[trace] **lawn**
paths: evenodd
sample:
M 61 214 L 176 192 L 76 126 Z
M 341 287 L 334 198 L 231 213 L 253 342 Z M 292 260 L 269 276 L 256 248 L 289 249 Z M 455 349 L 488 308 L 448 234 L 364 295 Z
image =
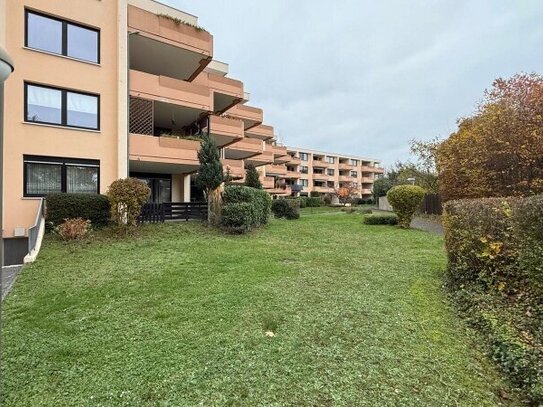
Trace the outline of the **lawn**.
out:
M 121 241 L 98 233 L 88 243 L 66 244 L 48 236 L 37 262 L 25 268 L 3 308 L 3 406 L 28 406 L 99 405 L 108 406 L 263 405 L 321 406 L 334 405 L 381 406 L 500 406 L 499 392 L 504 386 L 446 300 L 441 287 L 441 277 L 446 261 L 441 238 L 421 231 L 406 231 L 388 226 L 363 226 L 362 215 L 306 210 L 298 221 L 272 221 L 266 229 L 244 236 L 225 236 L 196 222 L 145 226 L 138 237 Z

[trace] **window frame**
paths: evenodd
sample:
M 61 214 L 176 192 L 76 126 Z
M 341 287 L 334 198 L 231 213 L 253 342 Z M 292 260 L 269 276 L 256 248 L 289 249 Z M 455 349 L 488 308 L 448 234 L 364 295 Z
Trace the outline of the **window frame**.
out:
M 32 198 L 39 197 L 45 197 L 47 194 L 36 194 L 27 192 L 28 170 L 27 164 L 36 164 L 57 165 L 61 166 L 61 191 L 58 193 L 67 193 L 67 167 L 72 166 L 84 166 L 96 168 L 98 177 L 97 182 L 97 189 L 96 194 L 100 194 L 100 180 L 101 176 L 100 165 L 100 160 L 90 159 L 67 158 L 63 157 L 40 156 L 32 155 L 23 155 L 23 197 L 28 197 Z
M 96 131 L 100 131 L 101 121 L 101 98 L 99 94 L 82 91 L 37 83 L 25 81 L 23 85 L 24 87 L 24 116 L 23 121 L 26 123 L 33 123 L 77 129 Z M 59 91 L 61 92 L 61 123 L 55 123 L 36 120 L 28 120 L 28 86 L 39 87 Z M 67 105 L 68 93 L 80 94 L 81 95 L 95 97 L 97 101 L 97 128 L 72 125 L 68 124 L 68 114 Z
M 29 49 L 47 53 L 53 55 L 63 56 L 74 60 L 99 65 L 101 62 L 101 30 L 97 28 L 86 25 L 47 14 L 42 12 L 27 8 L 24 8 L 24 46 Z M 30 13 L 41 17 L 50 19 L 62 23 L 61 53 L 58 53 L 51 51 L 33 47 L 28 45 L 28 28 L 29 30 L 28 17 Z M 68 55 L 68 25 L 70 25 L 96 32 L 97 34 L 97 39 L 96 43 L 97 49 L 96 61 L 88 60 Z

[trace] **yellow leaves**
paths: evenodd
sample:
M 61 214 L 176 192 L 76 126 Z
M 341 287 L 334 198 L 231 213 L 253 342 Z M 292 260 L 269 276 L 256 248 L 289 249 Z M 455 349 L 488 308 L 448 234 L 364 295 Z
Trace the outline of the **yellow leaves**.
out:
M 500 281 L 497 286 L 498 291 L 503 291 L 505 288 L 506 287 L 506 283 L 504 281 Z
M 497 241 L 493 241 L 495 242 L 490 241 L 491 237 L 489 236 L 484 236 L 479 239 L 484 245 L 483 250 L 479 257 L 487 258 L 491 260 L 495 259 L 503 250 L 503 246 L 504 246 L 503 242 Z

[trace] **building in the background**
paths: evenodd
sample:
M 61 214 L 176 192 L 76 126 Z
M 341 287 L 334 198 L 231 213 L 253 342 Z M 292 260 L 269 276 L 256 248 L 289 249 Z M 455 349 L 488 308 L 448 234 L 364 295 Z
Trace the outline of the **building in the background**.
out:
M 234 181 L 243 182 L 245 162 L 258 166 L 265 189 L 274 195 L 304 194 L 341 181 L 345 176 L 360 181 L 364 196 L 370 193 L 372 176 L 380 171 L 375 165 L 376 161 L 359 159 L 357 165 L 342 165 L 351 158 L 277 146 L 273 127 L 263 124 L 263 110 L 247 104 L 249 97 L 242 82 L 228 76 L 228 64 L 213 60 L 213 36 L 198 25 L 197 17 L 152 0 L 65 1 L 31 0 L 0 0 L 0 39 L 18 67 L 5 85 L 4 156 L 4 244 L 7 264 L 20 262 L 34 244 L 44 195 L 54 192 L 104 193 L 114 179 L 132 176 L 145 180 L 152 189 L 152 202 L 184 202 L 201 199 L 201 193 L 194 185 L 193 175 L 198 169 L 199 136 L 205 133 L 212 136 L 220 148 L 224 166 Z M 319 158 L 326 160 L 334 156 L 337 163 L 321 167 L 315 164 Z M 319 177 L 318 168 L 337 171 L 334 177 Z M 311 161 L 306 164 L 304 153 Z

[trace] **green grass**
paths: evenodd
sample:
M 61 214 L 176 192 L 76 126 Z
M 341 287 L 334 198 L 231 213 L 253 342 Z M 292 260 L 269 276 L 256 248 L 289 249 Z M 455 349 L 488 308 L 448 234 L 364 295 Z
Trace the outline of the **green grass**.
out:
M 441 238 L 428 233 L 385 226 L 363 226 L 361 215 L 318 211 L 312 215 L 308 207 L 298 221 L 274 221 L 264 229 L 245 236 L 225 236 L 198 223 L 146 225 L 138 237 L 121 241 L 97 235 L 87 243 L 65 244 L 49 236 L 36 263 L 25 268 L 5 304 L 3 319 L 4 406 L 29 406 L 100 405 L 105 406 L 266 405 L 318 406 L 337 405 L 378 406 L 496 406 L 501 402 L 496 395 L 504 385 L 476 347 L 461 321 L 455 316 L 441 289 L 441 274 L 446 262 Z M 273 330 L 275 337 L 266 337 L 266 330 Z

